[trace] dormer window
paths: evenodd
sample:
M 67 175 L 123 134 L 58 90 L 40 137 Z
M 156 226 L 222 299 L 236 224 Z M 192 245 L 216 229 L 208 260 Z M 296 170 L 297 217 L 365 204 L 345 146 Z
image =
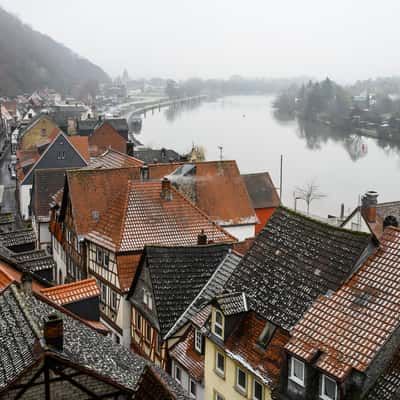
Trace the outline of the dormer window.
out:
M 265 326 L 258 339 L 257 342 L 261 347 L 266 348 L 268 344 L 272 338 L 275 332 L 276 328 L 273 324 L 268 321 L 267 321 Z
M 194 346 L 196 351 L 201 354 L 203 353 L 203 337 L 201 332 L 199 329 L 195 329 L 195 341 Z
M 223 339 L 224 329 L 224 317 L 221 311 L 219 310 L 215 310 L 214 316 L 213 333 L 220 338 Z
M 305 387 L 304 374 L 305 367 L 304 362 L 303 362 L 298 359 L 294 357 L 290 357 L 290 371 L 289 376 L 290 380 L 291 380 L 299 385 Z
M 325 375 L 322 375 L 321 383 L 321 387 L 320 398 L 324 400 L 337 400 L 337 385 L 336 381 Z
M 143 289 L 143 302 L 151 311 L 152 309 L 152 297 L 150 291 L 146 289 Z

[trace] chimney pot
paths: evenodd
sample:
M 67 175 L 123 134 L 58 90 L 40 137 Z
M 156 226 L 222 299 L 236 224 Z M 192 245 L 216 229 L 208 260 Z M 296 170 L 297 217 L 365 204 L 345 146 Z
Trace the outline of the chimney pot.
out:
M 162 180 L 161 185 L 161 196 L 164 200 L 169 201 L 172 199 L 171 189 L 171 185 L 170 180 L 166 177 L 165 176 Z
M 197 244 L 200 245 L 207 245 L 207 236 L 204 232 L 204 229 L 202 229 L 200 234 L 198 236 Z
M 377 203 L 378 193 L 375 191 L 371 190 L 366 192 L 366 194 L 362 196 L 361 203 L 361 212 L 364 217 L 368 222 L 372 223 L 376 222 L 376 207 Z
M 64 339 L 63 330 L 63 321 L 58 315 L 54 314 L 50 314 L 45 321 L 44 326 L 44 338 L 47 345 L 59 351 L 63 351 L 63 337 Z

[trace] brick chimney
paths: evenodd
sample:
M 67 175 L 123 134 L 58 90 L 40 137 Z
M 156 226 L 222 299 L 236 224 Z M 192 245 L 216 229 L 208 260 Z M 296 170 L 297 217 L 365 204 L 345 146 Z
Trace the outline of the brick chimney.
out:
M 164 177 L 161 182 L 161 194 L 160 192 L 161 198 L 162 198 L 167 201 L 170 201 L 172 198 L 171 188 L 171 184 L 170 180 L 166 177 Z
M 363 216 L 367 221 L 367 222 L 372 223 L 376 222 L 376 207 L 377 203 L 378 193 L 374 191 L 368 191 L 367 193 L 362 196 L 361 203 L 361 212 Z
M 44 338 L 47 345 L 58 351 L 63 351 L 63 337 L 64 339 L 63 330 L 63 320 L 56 314 L 50 314 L 47 318 L 44 323 Z
M 32 275 L 30 271 L 26 270 L 24 270 L 21 277 L 21 286 L 24 293 L 28 295 L 32 293 Z
M 200 234 L 198 236 L 197 244 L 200 245 L 207 245 L 207 236 L 204 232 L 204 229 L 202 229 Z

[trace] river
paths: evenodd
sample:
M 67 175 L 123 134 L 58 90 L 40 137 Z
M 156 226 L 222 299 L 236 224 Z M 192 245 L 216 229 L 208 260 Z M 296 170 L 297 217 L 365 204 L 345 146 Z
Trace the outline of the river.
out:
M 221 145 L 223 159 L 235 159 L 242 173 L 269 171 L 277 188 L 279 184 L 280 155 L 283 154 L 283 203 L 293 209 L 294 203 L 294 191 L 312 181 L 319 186 L 319 192 L 326 196 L 311 203 L 310 213 L 325 217 L 328 213 L 338 215 L 341 203 L 344 203 L 346 213 L 350 212 L 358 203 L 360 196 L 368 190 L 376 190 L 379 194 L 379 202 L 400 200 L 400 186 L 398 182 L 400 175 L 400 145 L 380 142 L 376 139 L 361 137 L 356 135 L 346 136 L 327 127 L 310 124 L 301 127 L 296 121 L 275 117 L 272 107 L 273 96 L 236 96 L 223 98 L 213 102 L 204 102 L 197 106 L 175 109 L 163 109 L 159 112 L 148 113 L 144 120 L 141 133 L 136 136 L 144 144 L 155 148 L 168 147 L 182 153 L 189 151 L 193 143 L 205 147 L 207 160 L 219 160 Z M 304 200 L 297 200 L 297 209 L 306 210 Z

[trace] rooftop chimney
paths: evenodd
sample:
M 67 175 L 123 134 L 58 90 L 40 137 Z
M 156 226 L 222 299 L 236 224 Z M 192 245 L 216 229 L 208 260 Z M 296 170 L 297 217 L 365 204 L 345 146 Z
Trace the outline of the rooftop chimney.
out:
M 162 180 L 161 185 L 161 194 L 160 192 L 161 198 L 162 198 L 167 201 L 170 201 L 172 198 L 171 189 L 171 185 L 170 180 L 166 177 L 165 176 Z
M 374 191 L 369 191 L 364 195 L 362 196 L 361 203 L 361 212 L 363 216 L 369 223 L 373 223 L 376 222 L 376 209 L 378 193 Z
M 47 345 L 59 351 L 63 351 L 63 321 L 58 315 L 54 314 L 50 314 L 47 318 L 44 323 L 44 338 Z
M 25 294 L 31 294 L 32 292 L 32 275 L 30 271 L 26 270 L 24 270 L 21 277 L 21 283 L 22 289 Z
M 206 245 L 207 243 L 207 236 L 204 232 L 204 229 L 202 229 L 200 234 L 198 236 L 197 244 L 200 245 Z
M 144 181 L 148 180 L 149 178 L 149 168 L 145 163 L 140 169 L 141 180 Z

